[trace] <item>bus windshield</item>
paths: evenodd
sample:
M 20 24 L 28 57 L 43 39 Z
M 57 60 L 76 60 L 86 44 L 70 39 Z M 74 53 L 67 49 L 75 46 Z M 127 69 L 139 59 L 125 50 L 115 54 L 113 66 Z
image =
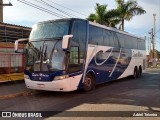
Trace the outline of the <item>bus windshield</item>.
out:
M 33 27 L 29 38 L 29 42 L 27 46 L 27 66 L 30 66 L 27 68 L 32 68 L 29 70 L 36 71 L 53 71 L 64 70 L 65 68 L 65 53 L 62 49 L 62 38 L 64 35 L 68 35 L 69 29 L 70 21 L 51 21 L 47 22 L 44 22 L 34 25 L 34 27 Z
M 50 21 L 52 22 L 47 22 L 41 23 L 34 25 L 31 32 L 29 40 L 30 38 L 30 40 L 45 39 L 50 39 L 63 37 L 64 35 L 68 35 L 69 27 L 69 23 L 71 22 L 67 21 L 52 21 L 54 22 Z
M 27 60 L 27 66 L 33 67 L 32 68 L 32 70 L 35 71 L 53 71 L 64 70 L 65 68 L 65 54 L 63 50 L 62 49 L 62 41 L 60 40 L 49 40 L 47 41 L 33 41 L 29 42 L 27 47 L 28 51 Z

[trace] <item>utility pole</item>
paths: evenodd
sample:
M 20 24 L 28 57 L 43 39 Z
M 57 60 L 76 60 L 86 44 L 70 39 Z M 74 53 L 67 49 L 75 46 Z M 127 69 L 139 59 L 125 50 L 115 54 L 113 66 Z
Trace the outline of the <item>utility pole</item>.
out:
M 151 66 L 150 65 L 150 38 L 148 38 L 148 45 L 147 50 L 148 48 L 148 53 L 147 64 L 148 64 L 147 67 Z
M 0 22 L 3 22 L 3 8 L 2 3 L 3 5 L 3 0 L 0 0 Z
M 149 56 L 151 57 L 149 57 L 150 61 L 149 59 L 150 63 L 151 66 L 151 62 L 153 66 L 154 54 L 154 47 L 153 34 L 153 27 L 150 32 L 147 33 L 150 34 L 150 44 L 149 42 L 150 46 L 150 52 Z M 151 48 L 151 46 L 152 46 L 152 47 Z
M 155 39 L 156 29 L 156 24 L 155 26 L 156 17 L 155 19 L 156 15 L 155 13 L 153 14 L 154 20 L 154 24 L 153 37 L 153 48 L 154 52 L 153 50 L 154 55 L 153 53 L 153 59 L 155 59 L 156 58 L 155 53 Z
M 151 37 L 152 49 L 152 59 L 156 58 L 155 57 L 155 53 L 154 55 L 155 51 L 154 38 L 153 27 L 151 30 Z
M 157 62 L 156 64 L 157 60 L 156 62 L 157 57 L 156 53 L 158 52 L 155 50 L 155 40 L 156 30 L 156 26 L 155 21 L 156 23 L 156 17 L 155 19 L 156 15 L 155 13 L 153 14 L 154 20 L 154 24 L 153 37 L 153 66 L 156 66 Z
M 151 51 L 150 46 L 151 41 L 150 43 L 150 38 L 148 38 L 148 52 L 150 56 L 150 49 Z
M 0 22 L 3 22 L 3 6 L 11 6 L 13 5 L 9 2 L 8 4 L 3 4 L 3 0 L 0 0 Z

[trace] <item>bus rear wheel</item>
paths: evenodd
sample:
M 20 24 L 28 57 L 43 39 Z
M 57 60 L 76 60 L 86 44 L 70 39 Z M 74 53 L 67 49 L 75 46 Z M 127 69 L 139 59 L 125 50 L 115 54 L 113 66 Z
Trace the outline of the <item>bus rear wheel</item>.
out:
M 142 69 L 140 65 L 139 70 L 139 77 L 143 76 L 142 75 Z
M 95 88 L 95 79 L 93 75 L 91 74 L 87 74 L 84 80 L 83 86 L 83 90 L 87 92 L 88 91 L 90 91 Z
M 134 69 L 133 77 L 134 79 L 138 78 L 139 74 L 138 76 L 139 72 L 137 68 Z

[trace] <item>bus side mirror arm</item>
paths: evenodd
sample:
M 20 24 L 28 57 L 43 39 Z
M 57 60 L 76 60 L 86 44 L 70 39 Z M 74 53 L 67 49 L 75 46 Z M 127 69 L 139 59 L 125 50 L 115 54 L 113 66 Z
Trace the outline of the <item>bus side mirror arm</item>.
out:
M 19 42 L 29 41 L 28 40 L 28 38 L 23 38 L 25 39 L 19 39 L 15 41 L 15 47 L 14 45 L 15 53 L 23 53 L 18 51 Z
M 70 39 L 71 37 L 72 39 L 73 35 L 64 35 L 62 41 L 62 49 L 67 51 L 69 45 Z

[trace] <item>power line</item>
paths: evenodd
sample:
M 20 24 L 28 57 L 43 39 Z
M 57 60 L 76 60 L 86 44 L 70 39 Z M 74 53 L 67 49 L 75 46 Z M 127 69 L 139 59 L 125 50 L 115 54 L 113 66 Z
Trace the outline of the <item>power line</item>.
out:
M 73 17 L 79 17 L 72 14 L 59 9 L 49 4 L 43 0 L 40 1 L 42 1 L 52 8 L 53 8 L 59 11 L 60 12 L 65 14 L 71 17 L 75 16 Z
M 70 14 L 55 7 L 42 0 L 38 1 L 40 0 L 35 0 L 35 1 L 47 6 L 48 6 L 66 15 L 70 17 L 76 16 L 71 14 Z
M 67 17 L 60 14 L 54 12 L 42 7 L 34 4 L 25 0 L 21 1 L 22 0 L 16 0 L 24 4 L 28 5 L 32 7 L 40 10 L 49 14 L 53 15 L 57 17 L 62 18 Z
M 54 15 L 60 18 L 64 18 L 65 17 L 61 17 L 63 16 L 59 14 L 51 11 L 49 10 L 34 4 L 29 2 L 27 4 L 26 2 L 28 1 L 22 0 L 24 1 L 18 0 L 16 0 L 23 3 L 32 7 L 40 10 L 50 14 L 53 15 Z M 55 23 L 56 26 L 60 26 L 59 27 L 61 30 L 61 25 L 59 23 Z M 42 9 L 41 10 L 41 8 L 42 8 Z M 53 19 L 53 21 L 54 21 L 54 20 Z M 63 30 L 63 29 L 62 28 L 62 30 Z
M 53 14 L 52 11 L 49 10 L 39 6 L 31 3 L 27 1 L 23 0 L 24 1 L 18 0 L 16 0 L 24 4 L 28 5 L 32 7 L 40 10 L 45 12 L 56 16 L 62 18 L 56 14 Z M 28 2 L 28 3 L 27 4 L 27 2 Z
M 49 2 L 57 5 L 71 11 L 77 13 L 86 17 L 87 15 L 81 13 L 72 9 L 66 7 L 62 5 L 57 3 L 50 0 L 46 0 Z
M 60 18 L 63 18 L 66 17 L 60 14 L 56 13 L 44 8 L 34 4 L 24 0 L 23 1 L 19 0 L 16 0 L 23 3 L 32 7 L 40 10 L 50 14 L 53 15 L 54 15 Z M 54 24 L 60 28 L 58 29 L 60 29 L 64 30 L 61 28 L 61 24 L 57 23 Z M 52 22 L 56 21 L 54 20 L 50 21 Z M 28 3 L 27 4 L 27 2 L 28 2 Z

